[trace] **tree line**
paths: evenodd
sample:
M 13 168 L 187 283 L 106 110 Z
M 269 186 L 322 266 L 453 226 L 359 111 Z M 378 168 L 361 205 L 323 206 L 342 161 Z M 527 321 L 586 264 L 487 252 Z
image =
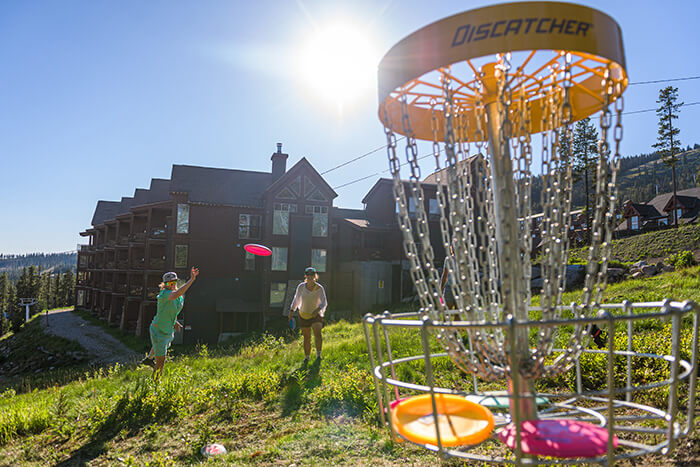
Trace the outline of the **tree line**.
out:
M 31 266 L 23 268 L 16 282 L 12 281 L 6 272 L 0 273 L 0 336 L 11 330 L 18 330 L 25 318 L 25 308 L 19 304 L 21 298 L 35 298 L 36 304 L 31 307 L 30 313 L 35 313 L 48 309 L 74 305 L 74 298 L 76 281 L 75 275 L 71 269 L 61 274 L 48 271 L 42 271 L 41 267 Z
M 34 253 L 18 255 L 6 254 L 0 254 L 0 273 L 6 272 L 10 280 L 14 282 L 18 280 L 23 268 L 34 266 L 44 271 L 50 271 L 54 273 L 63 273 L 70 269 L 75 272 L 77 261 L 77 252 L 54 253 Z

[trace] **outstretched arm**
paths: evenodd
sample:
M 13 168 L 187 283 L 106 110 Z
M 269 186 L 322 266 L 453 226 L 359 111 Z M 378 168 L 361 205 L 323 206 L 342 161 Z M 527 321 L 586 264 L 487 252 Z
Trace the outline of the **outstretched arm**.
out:
M 191 276 L 187 283 L 178 289 L 169 294 L 168 300 L 174 300 L 178 298 L 183 295 L 187 291 L 194 281 L 199 274 L 199 270 L 192 266 L 191 272 Z

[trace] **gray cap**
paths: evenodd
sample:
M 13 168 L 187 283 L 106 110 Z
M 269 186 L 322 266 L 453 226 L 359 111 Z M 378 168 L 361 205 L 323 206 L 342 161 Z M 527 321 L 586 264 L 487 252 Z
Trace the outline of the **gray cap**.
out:
M 174 272 L 166 272 L 163 276 L 163 282 L 165 282 L 176 281 L 178 278 L 176 273 Z

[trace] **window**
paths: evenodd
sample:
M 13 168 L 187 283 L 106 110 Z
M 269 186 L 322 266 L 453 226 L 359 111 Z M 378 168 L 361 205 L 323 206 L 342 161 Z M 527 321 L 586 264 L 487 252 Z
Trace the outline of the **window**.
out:
M 630 226 L 631 230 L 638 230 L 639 228 L 639 220 L 638 216 L 631 216 L 630 219 Z
M 273 222 L 273 234 L 278 235 L 288 235 L 289 231 L 289 213 L 295 213 L 297 207 L 295 204 L 279 203 L 274 203 Z
M 175 268 L 187 268 L 188 256 L 188 245 L 175 245 Z
M 319 237 L 324 237 L 328 236 L 328 206 L 306 206 L 305 212 L 308 214 L 313 214 L 312 229 L 312 236 Z
M 287 263 L 288 247 L 272 247 L 271 266 L 272 271 L 287 271 Z
M 77 305 L 80 306 L 84 306 L 85 304 L 85 291 L 83 290 L 78 290 L 77 293 Z
M 409 213 L 415 213 L 416 209 L 415 202 L 415 198 L 414 200 L 413 196 L 410 196 L 408 200 L 408 209 Z
M 243 214 L 239 214 L 239 226 L 238 237 L 241 239 L 260 238 L 261 230 L 261 215 Z
M 429 201 L 429 214 L 439 214 L 439 210 L 438 201 L 436 198 L 430 198 Z
M 324 249 L 312 249 L 312 254 L 311 265 L 319 272 L 326 272 L 326 259 L 327 251 Z
M 676 211 L 676 219 L 680 219 L 682 216 L 682 210 L 681 208 L 677 208 Z
M 255 269 L 255 255 L 252 254 L 246 251 L 245 253 L 245 257 L 244 270 L 249 271 L 254 271 Z
M 282 307 L 284 304 L 285 294 L 286 292 L 287 284 L 283 282 L 272 282 L 270 290 L 270 307 Z
M 659 218 L 658 224 L 661 225 L 665 226 L 668 225 L 668 219 L 666 218 L 661 218 L 660 220 Z
M 189 229 L 189 204 L 177 204 L 177 226 L 176 233 L 181 234 L 187 234 Z

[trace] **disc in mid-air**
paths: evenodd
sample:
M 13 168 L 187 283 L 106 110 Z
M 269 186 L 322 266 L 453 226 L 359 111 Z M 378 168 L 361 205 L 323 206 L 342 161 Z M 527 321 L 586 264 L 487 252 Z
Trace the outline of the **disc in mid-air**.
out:
M 254 255 L 261 256 L 270 256 L 272 253 L 271 249 L 263 245 L 250 243 L 245 245 L 244 246 L 245 251 Z

